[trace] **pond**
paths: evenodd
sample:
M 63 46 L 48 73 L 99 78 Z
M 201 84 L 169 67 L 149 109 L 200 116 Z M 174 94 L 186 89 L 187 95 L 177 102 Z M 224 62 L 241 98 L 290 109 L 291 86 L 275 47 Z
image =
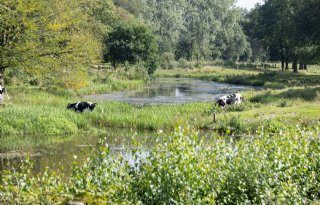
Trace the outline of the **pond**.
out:
M 142 105 L 147 104 L 155 104 L 176 103 L 199 102 L 206 102 L 213 101 L 222 96 L 226 94 L 235 93 L 251 89 L 254 87 L 250 86 L 246 86 L 215 82 L 196 79 L 186 78 L 159 78 L 154 80 L 146 86 L 134 91 L 128 91 L 118 92 L 107 94 L 88 95 L 83 97 L 84 99 L 96 101 L 116 101 Z
M 133 139 L 146 148 L 142 156 L 148 152 L 148 148 L 154 144 L 158 135 L 157 133 L 148 131 L 136 131 L 128 129 L 114 129 L 108 128 L 107 132 L 99 135 L 85 134 L 77 136 L 59 136 L 55 137 L 51 136 L 15 136 L 10 137 L 4 140 L 14 140 L 18 141 L 15 145 L 11 146 L 1 144 L 0 151 L 0 179 L 2 170 L 13 168 L 18 169 L 22 163 L 22 161 L 28 157 L 34 164 L 33 173 L 39 173 L 49 167 L 54 170 L 59 170 L 68 175 L 71 173 L 71 166 L 74 161 L 79 163 L 84 162 L 87 158 L 92 156 L 95 152 L 95 148 L 99 145 L 99 140 L 103 139 L 103 143 L 107 143 L 112 155 L 116 155 L 121 154 L 128 160 L 129 164 L 135 164 L 130 150 L 133 145 Z M 212 138 L 212 133 L 208 131 L 198 134 L 206 140 L 210 141 Z M 57 142 L 46 144 L 45 141 L 50 139 Z M 42 141 L 40 144 L 30 143 L 31 142 Z M 66 138 L 66 142 L 62 140 Z
M 37 173 L 43 170 L 47 167 L 57 170 L 64 166 L 64 173 L 69 173 L 72 163 L 76 156 L 76 161 L 80 162 L 85 160 L 93 154 L 93 148 L 96 148 L 100 139 L 103 138 L 110 148 L 111 153 L 114 154 L 123 153 L 130 161 L 130 156 L 127 149 L 132 143 L 133 136 L 136 141 L 141 142 L 147 146 L 152 142 L 153 137 L 156 133 L 145 131 L 139 131 L 139 136 L 135 131 L 128 129 L 114 129 L 108 128 L 104 134 L 96 135 L 87 133 L 77 136 L 74 135 L 70 136 L 65 135 L 63 136 L 14 136 L 6 137 L 5 141 L 15 140 L 16 144 L 11 146 L 5 144 L 1 144 L 0 151 L 0 171 L 12 167 L 18 168 L 20 165 L 22 160 L 27 157 L 31 158 L 34 165 L 34 172 Z M 47 141 L 52 141 L 49 143 L 45 141 Z M 38 144 L 35 142 L 41 142 Z
M 10 167 L 19 167 L 21 160 L 27 156 L 32 157 L 34 164 L 34 172 L 38 172 L 45 169 L 47 166 L 53 169 L 59 169 L 64 166 L 66 173 L 70 168 L 71 163 L 75 156 L 77 156 L 77 161 L 82 161 L 92 155 L 92 147 L 96 146 L 100 137 L 106 138 L 112 153 L 116 154 L 121 153 L 125 154 L 130 161 L 130 155 L 126 148 L 131 142 L 132 136 L 136 135 L 134 131 L 126 129 L 113 129 L 107 128 L 106 133 L 99 136 L 88 133 L 77 136 L 52 136 L 48 137 L 44 136 L 15 136 L 1 137 L 0 145 L 0 171 Z M 186 78 L 160 78 L 153 81 L 145 87 L 138 90 L 133 91 L 115 92 L 117 93 L 94 95 L 84 96 L 84 99 L 99 101 L 118 101 L 141 105 L 150 104 L 180 103 L 213 101 L 217 98 L 226 94 L 239 92 L 254 88 L 249 86 L 243 86 Z M 151 144 L 155 133 L 139 131 L 139 135 L 135 136 L 137 141 L 146 141 Z M 202 135 L 210 135 L 210 133 L 205 133 Z

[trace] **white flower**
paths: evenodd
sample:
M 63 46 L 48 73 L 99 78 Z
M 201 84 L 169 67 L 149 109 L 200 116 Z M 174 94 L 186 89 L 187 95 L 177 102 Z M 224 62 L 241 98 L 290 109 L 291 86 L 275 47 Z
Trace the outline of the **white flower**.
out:
M 76 155 L 72 156 L 75 158 L 73 159 L 77 159 L 77 156 Z

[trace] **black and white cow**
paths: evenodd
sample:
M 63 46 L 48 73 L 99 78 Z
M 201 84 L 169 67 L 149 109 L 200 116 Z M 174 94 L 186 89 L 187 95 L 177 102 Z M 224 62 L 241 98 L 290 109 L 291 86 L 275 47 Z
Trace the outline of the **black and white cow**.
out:
M 97 104 L 98 103 L 84 102 L 78 102 L 76 103 L 70 103 L 67 105 L 67 109 L 69 109 L 73 110 L 77 112 L 80 111 L 78 112 L 89 111 L 93 111 L 95 107 Z
M 242 98 L 241 94 L 228 94 L 230 95 L 226 95 L 219 98 L 216 102 L 220 107 L 225 107 L 225 105 L 236 104 L 240 104 L 243 100 L 243 96 Z
M 4 97 L 4 93 L 6 92 L 5 88 L 0 85 L 0 102 L 2 102 Z

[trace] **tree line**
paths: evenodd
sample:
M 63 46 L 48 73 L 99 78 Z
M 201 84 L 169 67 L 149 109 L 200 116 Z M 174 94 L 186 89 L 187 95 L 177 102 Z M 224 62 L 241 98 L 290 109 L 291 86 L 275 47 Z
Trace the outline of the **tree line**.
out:
M 127 63 L 132 64 L 141 63 L 151 75 L 159 64 L 159 56 L 168 54 L 177 60 L 183 59 L 193 61 L 214 60 L 221 59 L 225 61 L 281 61 L 283 70 L 288 69 L 288 64 L 293 63 L 294 72 L 298 72 L 298 64 L 300 69 L 306 69 L 308 64 L 317 63 L 320 55 L 319 43 L 320 33 L 318 24 L 320 21 L 318 13 L 320 6 L 319 0 L 266 0 L 263 5 L 258 5 L 250 12 L 242 10 L 234 5 L 236 0 L 87 0 L 0 0 L 0 84 L 4 86 L 4 81 L 20 74 L 42 79 L 45 83 L 76 89 L 87 85 L 87 67 L 93 63 L 109 62 L 115 67 L 120 64 Z
M 292 63 L 292 68 L 294 72 L 298 72 L 298 69 L 307 69 L 307 64 L 314 64 L 319 62 L 320 50 L 320 26 L 319 28 L 320 17 L 318 13 L 320 10 L 320 0 L 266 0 L 263 5 L 258 5 L 251 11 L 245 14 L 245 19 L 243 22 L 243 27 L 249 39 L 253 53 L 253 60 L 261 59 L 275 61 L 281 61 L 281 66 L 282 70 L 289 70 L 289 63 Z

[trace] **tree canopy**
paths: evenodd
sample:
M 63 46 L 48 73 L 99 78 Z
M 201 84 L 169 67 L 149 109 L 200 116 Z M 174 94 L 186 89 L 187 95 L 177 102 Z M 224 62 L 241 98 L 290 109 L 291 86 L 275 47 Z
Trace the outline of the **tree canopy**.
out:
M 190 60 L 199 60 L 203 59 L 210 60 L 221 58 L 228 60 L 236 60 L 242 55 L 246 53 L 250 53 L 250 47 L 240 24 L 241 16 L 240 10 L 234 6 L 235 1 L 231 0 L 224 0 L 220 1 L 210 0 L 194 0 L 190 1 L 180 0 L 174 1 L 168 0 L 164 1 L 158 0 L 146 0 L 144 3 L 146 8 L 143 14 L 144 19 L 147 23 L 159 37 L 160 52 L 170 52 L 175 53 L 177 59 L 182 58 Z
M 319 39 L 320 37 L 318 24 L 320 19 L 316 13 L 320 8 L 319 0 L 266 0 L 265 4 L 257 6 L 255 9 L 248 14 L 249 21 L 251 25 L 246 27 L 250 32 L 249 36 L 251 40 L 256 39 L 262 43 L 269 56 L 270 60 L 278 61 L 279 59 L 282 63 L 282 69 L 288 69 L 288 63 L 292 61 L 294 71 L 297 72 L 298 70 L 297 64 L 300 64 L 299 69 L 306 69 L 306 65 L 312 63 L 319 61 Z
M 118 26 L 108 35 L 106 39 L 107 51 L 105 55 L 105 59 L 109 62 L 110 60 L 115 68 L 117 64 L 127 62 L 131 64 L 135 64 L 140 61 L 144 63 L 147 69 L 149 74 L 152 74 L 156 68 L 158 63 L 157 64 L 158 49 L 155 38 L 151 31 L 147 27 L 140 23 L 130 22 L 126 22 L 128 23 L 123 23 Z
M 248 12 L 241 11 L 235 4 L 234 0 L 114 0 L 0 0 L 0 83 L 3 87 L 5 74 L 12 73 L 19 71 L 36 78 L 41 78 L 46 85 L 57 85 L 75 89 L 86 85 L 86 76 L 88 65 L 106 60 L 114 64 L 127 62 L 134 63 L 141 61 L 145 66 L 149 73 L 153 73 L 157 66 L 158 55 L 165 54 L 173 57 L 177 60 L 181 59 L 201 61 L 221 59 L 227 61 L 262 61 L 269 60 L 282 62 L 282 69 L 288 69 L 288 64 L 292 61 L 294 70 L 307 69 L 307 64 L 318 63 L 320 58 L 319 0 L 265 0 L 265 3 Z
M 0 36 L 0 74 L 13 69 L 21 70 L 33 76 L 38 76 L 45 80 L 47 84 L 52 84 L 75 88 L 79 88 L 86 84 L 85 71 L 85 66 L 94 61 L 99 60 L 102 52 L 102 45 L 99 41 L 99 36 L 105 28 L 100 27 L 100 22 L 104 24 L 106 20 L 97 17 L 97 12 L 99 6 L 103 6 L 109 1 L 95 0 L 86 1 L 78 0 L 52 0 L 48 1 L 42 0 L 1 0 Z M 102 13 L 99 17 L 105 16 Z M 95 16 L 92 16 L 94 10 Z

